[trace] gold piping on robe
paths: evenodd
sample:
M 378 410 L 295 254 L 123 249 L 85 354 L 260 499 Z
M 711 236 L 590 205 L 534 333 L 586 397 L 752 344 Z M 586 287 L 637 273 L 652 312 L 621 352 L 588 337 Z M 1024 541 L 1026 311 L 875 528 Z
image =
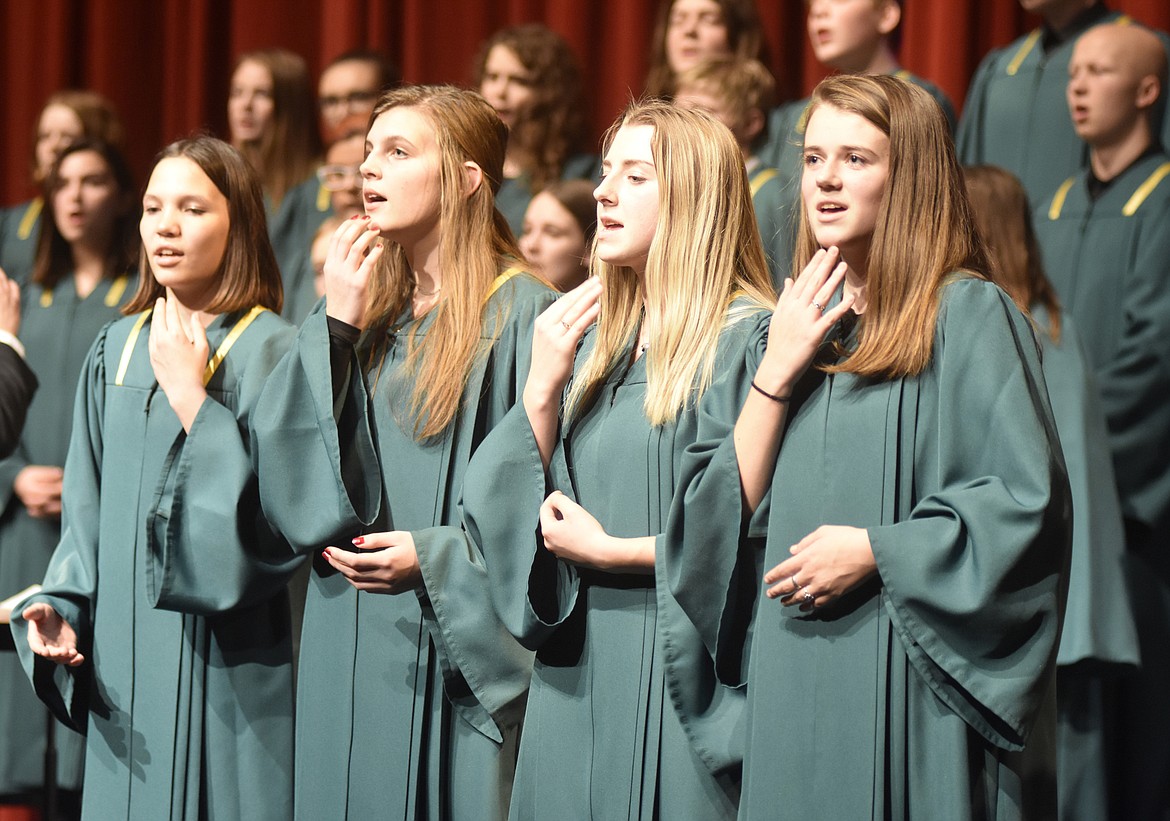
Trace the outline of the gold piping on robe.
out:
M 1122 210 L 1123 215 L 1127 217 L 1133 216 L 1148 197 L 1157 187 L 1166 176 L 1170 174 L 1170 161 L 1159 166 L 1135 191 L 1126 203 Z
M 259 305 L 254 307 L 237 322 L 222 342 L 206 366 L 203 376 L 204 387 L 208 384 L 234 344 L 253 321 L 262 313 L 269 309 Z
M 31 201 L 23 216 L 19 224 L 17 235 L 20 240 L 26 240 L 30 238 L 34 226 L 42 211 L 44 203 L 43 199 L 38 196 Z
M 126 289 L 129 279 L 126 274 L 118 276 L 111 285 L 104 299 L 104 304 L 108 307 L 116 307 L 119 303 Z
M 1076 181 L 1076 177 L 1070 177 L 1059 188 L 1053 198 L 1048 214 L 1049 219 L 1053 221 L 1059 219 L 1063 206 L 1069 192 Z
M 750 193 L 753 198 L 764 185 L 773 178 L 777 176 L 779 172 L 773 168 L 765 168 L 758 171 L 750 180 Z
M 144 324 L 151 314 L 153 309 L 148 309 L 140 313 L 132 328 L 124 346 L 114 384 L 122 387 L 126 372 L 130 363 L 136 341 Z
M 1012 76 L 1016 75 L 1023 62 L 1033 49 L 1040 39 L 1042 33 L 1041 29 L 1035 29 L 1028 37 L 1017 52 L 1007 67 L 1006 71 L 1007 75 Z

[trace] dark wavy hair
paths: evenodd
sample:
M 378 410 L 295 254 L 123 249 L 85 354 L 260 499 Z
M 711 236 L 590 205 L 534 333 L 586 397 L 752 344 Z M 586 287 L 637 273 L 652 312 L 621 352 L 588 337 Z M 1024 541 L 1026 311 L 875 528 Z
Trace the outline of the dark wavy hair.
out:
M 530 190 L 536 192 L 561 176 L 565 163 L 572 154 L 580 149 L 584 130 L 584 109 L 581 73 L 577 59 L 565 40 L 544 25 L 534 23 L 509 27 L 498 31 L 482 44 L 475 59 L 474 82 L 477 90 L 482 87 L 487 60 L 492 48 L 498 45 L 511 50 L 531 76 L 532 102 L 519 112 L 509 135 L 510 146 L 517 149 L 520 166 L 528 173 Z
M 721 10 L 724 23 L 727 29 L 728 47 L 733 56 L 746 59 L 760 59 L 763 47 L 762 32 L 755 0 L 716 0 Z M 675 92 L 676 77 L 668 62 L 666 52 L 666 36 L 674 0 L 661 0 L 656 14 L 654 31 L 651 44 L 650 63 L 645 93 L 649 97 L 671 97 Z
M 164 159 L 183 157 L 194 162 L 207 176 L 228 201 L 229 231 L 223 258 L 220 262 L 218 291 L 205 309 L 212 313 L 234 312 L 260 305 L 279 314 L 283 303 L 282 279 L 268 235 L 263 196 L 259 178 L 249 163 L 228 143 L 209 136 L 201 135 L 177 141 L 164 148 L 155 159 L 155 166 Z M 155 300 L 165 294 L 165 289 L 155 278 L 143 247 L 141 253 L 139 285 L 134 297 L 122 310 L 128 315 L 153 307 Z

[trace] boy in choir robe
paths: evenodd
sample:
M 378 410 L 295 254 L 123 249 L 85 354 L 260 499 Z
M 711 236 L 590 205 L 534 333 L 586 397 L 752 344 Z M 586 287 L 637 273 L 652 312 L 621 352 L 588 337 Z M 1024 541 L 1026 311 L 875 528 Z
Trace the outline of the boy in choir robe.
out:
M 1111 791 L 1117 818 L 1155 818 L 1170 810 L 1170 719 L 1164 705 L 1170 677 L 1166 649 L 1170 636 L 1170 567 L 1165 548 L 1170 531 L 1170 406 L 1165 399 L 1170 393 L 1170 159 L 1157 142 L 1155 113 L 1167 80 L 1167 58 L 1157 35 L 1141 27 L 1116 24 L 1096 27 L 1079 38 L 1071 57 L 1067 96 L 1074 130 L 1089 146 L 1089 168 L 1065 180 L 1038 208 L 1035 221 L 1047 270 L 1066 309 L 1080 330 L 1101 391 L 1125 523 L 1128 569 L 1141 653 L 1141 672 L 1118 682 Z
M 899 0 L 806 0 L 808 33 L 814 54 L 819 62 L 843 74 L 890 74 L 923 88 L 940 104 L 953 132 L 956 121 L 953 105 L 942 90 L 929 81 L 911 73 L 899 64 L 896 53 L 897 34 L 902 15 L 902 6 Z M 757 152 L 764 163 L 780 170 L 786 179 L 800 180 L 800 152 L 809 98 L 784 104 L 774 109 L 769 116 L 767 143 Z M 790 186 L 793 207 L 799 195 L 798 186 Z
M 790 210 L 792 197 L 785 195 L 786 180 L 777 169 L 767 166 L 755 152 L 767 140 L 767 112 L 773 106 L 775 82 L 767 69 L 756 60 L 723 57 L 704 62 L 682 72 L 678 77 L 674 103 L 680 107 L 704 109 L 730 129 L 744 157 L 756 218 L 773 283 L 780 289 L 789 271 L 793 247 L 793 216 Z
M 1002 48 L 993 51 L 984 58 L 972 80 L 956 138 L 960 161 L 966 165 L 993 164 L 1009 170 L 1022 181 L 1034 206 L 1051 194 L 1060 183 L 1086 166 L 1086 148 L 1070 124 L 1065 99 L 1069 62 L 1077 38 L 1093 26 L 1109 23 L 1132 25 L 1130 17 L 1109 9 L 1098 0 L 1019 0 L 1023 10 L 1039 15 L 1043 25 Z M 1160 131 L 1164 145 L 1170 135 L 1170 120 L 1160 113 L 1154 115 L 1154 134 Z M 1162 34 L 1163 47 L 1170 50 L 1170 42 Z M 1164 111 L 1164 101 L 1156 111 Z

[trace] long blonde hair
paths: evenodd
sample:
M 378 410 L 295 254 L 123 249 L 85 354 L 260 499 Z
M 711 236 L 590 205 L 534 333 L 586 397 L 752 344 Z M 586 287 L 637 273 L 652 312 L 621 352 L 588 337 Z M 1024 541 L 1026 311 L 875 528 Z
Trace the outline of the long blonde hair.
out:
M 727 325 L 748 315 L 748 310 L 729 310 L 732 299 L 744 294 L 752 308 L 770 309 L 775 299 L 752 206 L 751 194 L 741 153 L 729 129 L 704 112 L 679 109 L 659 100 L 633 104 L 610 128 L 605 139 L 606 152 L 621 126 L 652 126 L 651 150 L 658 181 L 658 217 L 643 282 L 631 268 L 610 265 L 592 255 L 591 272 L 601 278 L 603 289 L 595 344 L 574 376 L 566 401 L 566 415 L 573 415 L 590 403 L 612 369 L 627 352 L 640 323 L 644 321 L 648 338 L 645 413 L 653 426 L 672 423 L 683 409 L 701 396 L 713 379 L 717 338 Z
M 421 441 L 444 435 L 457 414 L 474 361 L 488 349 L 480 340 L 498 334 L 498 313 L 489 329 L 483 308 L 490 287 L 501 271 L 523 258 L 507 224 L 494 205 L 502 179 L 507 130 L 489 104 L 479 94 L 452 86 L 406 86 L 382 94 L 369 121 L 396 107 L 411 108 L 426 118 L 434 131 L 440 155 L 440 223 L 439 262 L 444 272 L 443 295 L 432 310 L 434 317 L 423 346 L 416 341 L 417 323 L 408 334 L 408 352 L 402 373 L 413 380 L 407 411 L 417 439 Z M 415 280 L 404 250 L 393 242 L 383 255 L 371 283 L 367 311 L 375 338 L 385 339 L 388 328 L 410 307 Z M 483 182 L 470 194 L 465 194 L 464 162 L 474 162 L 482 170 Z M 375 359 L 382 348 L 374 347 Z
M 813 92 L 809 117 L 823 104 L 861 116 L 890 138 L 888 174 L 866 266 L 866 311 L 862 317 L 858 347 L 843 362 L 823 368 L 830 372 L 848 372 L 867 377 L 896 378 L 922 373 L 932 354 L 940 288 L 947 275 L 958 270 L 984 279 L 989 268 L 983 244 L 976 234 L 947 122 L 939 105 L 922 89 L 889 75 L 834 75 L 822 81 Z M 819 247 L 802 206 L 793 271 L 802 271 Z

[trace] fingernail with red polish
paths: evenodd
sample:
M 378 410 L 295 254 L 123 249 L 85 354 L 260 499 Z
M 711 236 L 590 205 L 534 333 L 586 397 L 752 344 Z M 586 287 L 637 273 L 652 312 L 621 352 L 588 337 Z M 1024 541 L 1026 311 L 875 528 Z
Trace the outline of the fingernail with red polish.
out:
M 355 537 L 352 541 L 353 545 L 359 547 L 364 544 L 364 537 L 358 536 L 360 537 Z
M 322 556 L 327 559 L 329 558 L 329 554 L 328 549 L 326 549 L 322 551 Z

